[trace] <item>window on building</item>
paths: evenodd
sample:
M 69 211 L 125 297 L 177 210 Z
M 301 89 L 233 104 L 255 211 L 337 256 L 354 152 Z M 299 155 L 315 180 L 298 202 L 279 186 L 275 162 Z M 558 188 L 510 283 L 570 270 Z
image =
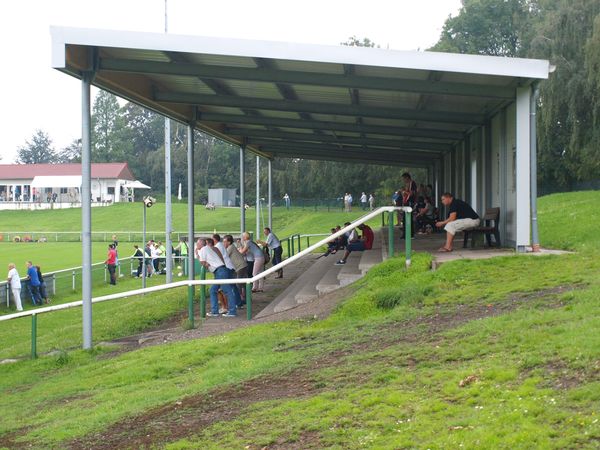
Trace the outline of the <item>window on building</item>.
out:
M 107 189 L 107 193 L 110 195 L 114 195 L 115 193 L 115 188 L 113 187 L 108 187 Z

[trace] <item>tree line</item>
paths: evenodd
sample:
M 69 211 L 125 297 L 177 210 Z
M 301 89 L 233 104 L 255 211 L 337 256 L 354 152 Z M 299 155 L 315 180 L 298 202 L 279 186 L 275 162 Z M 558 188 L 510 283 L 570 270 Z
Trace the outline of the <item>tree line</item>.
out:
M 550 78 L 540 83 L 540 97 L 537 117 L 538 125 L 538 175 L 540 186 L 546 192 L 568 190 L 579 183 L 599 179 L 600 156 L 600 0 L 463 0 L 459 14 L 445 22 L 439 41 L 431 50 L 449 52 L 547 59 L 557 68 Z

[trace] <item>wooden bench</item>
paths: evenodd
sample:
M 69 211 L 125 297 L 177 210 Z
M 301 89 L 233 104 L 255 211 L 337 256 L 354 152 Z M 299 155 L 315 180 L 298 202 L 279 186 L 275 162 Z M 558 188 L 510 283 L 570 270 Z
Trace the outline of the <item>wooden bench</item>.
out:
M 500 247 L 501 243 L 500 241 L 499 226 L 500 208 L 496 207 L 494 208 L 487 208 L 480 226 L 463 231 L 464 235 L 464 240 L 463 247 L 467 247 L 469 236 L 471 237 L 471 248 L 473 248 L 475 244 L 474 235 L 479 234 L 485 234 L 487 242 L 489 247 L 492 247 L 492 242 L 491 237 L 493 234 L 496 247 Z M 493 220 L 493 226 L 490 224 Z

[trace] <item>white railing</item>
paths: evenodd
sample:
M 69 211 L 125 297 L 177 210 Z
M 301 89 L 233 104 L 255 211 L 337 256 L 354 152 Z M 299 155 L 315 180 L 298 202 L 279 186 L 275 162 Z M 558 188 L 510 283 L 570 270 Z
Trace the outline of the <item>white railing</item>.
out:
M 5 242 L 12 241 L 17 237 L 22 241 L 27 237 L 33 241 L 37 241 L 41 238 L 45 238 L 47 242 L 53 241 L 56 242 L 81 242 L 81 232 L 77 231 L 16 231 L 0 231 L 0 240 Z M 128 231 L 92 231 L 92 241 L 101 242 L 112 242 L 112 236 L 117 234 L 119 241 L 128 242 L 132 242 L 141 241 L 142 231 Z M 147 239 L 154 239 L 158 236 L 164 239 L 165 231 L 146 231 Z M 187 237 L 187 231 L 173 231 L 171 234 L 173 239 L 179 240 L 180 237 Z M 198 231 L 194 233 L 197 235 L 206 236 L 210 236 L 215 232 L 214 231 Z M 239 230 L 235 231 L 218 231 L 220 235 L 230 234 L 234 235 L 239 234 Z M 70 237 L 72 239 L 63 240 Z
M 146 288 L 92 298 L 91 302 L 96 303 L 152 293 L 183 287 L 231 284 L 246 284 L 246 293 L 247 319 L 251 319 L 251 286 L 254 282 L 264 278 L 293 263 L 325 245 L 330 241 L 351 231 L 356 227 L 386 212 L 391 214 L 397 211 L 404 211 L 408 219 L 413 209 L 409 207 L 397 207 L 390 206 L 379 208 L 354 221 L 349 225 L 319 241 L 280 263 L 251 278 L 187 280 Z M 28 316 L 32 316 L 32 357 L 36 357 L 35 353 L 36 319 L 36 315 L 83 306 L 83 300 L 68 303 L 40 308 L 33 310 L 20 312 L 8 315 L 0 316 L 0 322 L 12 320 Z M 392 235 L 393 231 L 393 217 L 389 218 L 390 239 L 387 244 L 391 246 L 388 255 L 393 255 L 394 240 Z M 406 248 L 406 266 L 410 267 L 411 255 L 411 239 L 407 238 L 405 242 Z M 191 315 L 190 320 L 193 325 L 193 304 L 190 304 Z M 405 231 L 407 236 L 411 235 L 409 227 Z M 193 303 L 193 295 L 189 300 Z M 412 223 L 406 219 L 407 224 Z

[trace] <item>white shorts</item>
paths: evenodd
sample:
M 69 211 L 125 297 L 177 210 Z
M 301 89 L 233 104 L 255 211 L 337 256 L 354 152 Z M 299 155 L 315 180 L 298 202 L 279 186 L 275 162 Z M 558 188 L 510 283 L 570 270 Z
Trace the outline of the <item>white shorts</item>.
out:
M 447 223 L 444 228 L 446 231 L 452 235 L 454 235 L 458 232 L 477 227 L 480 223 L 480 219 L 473 219 L 467 218 L 465 219 L 458 219 L 454 221 Z

